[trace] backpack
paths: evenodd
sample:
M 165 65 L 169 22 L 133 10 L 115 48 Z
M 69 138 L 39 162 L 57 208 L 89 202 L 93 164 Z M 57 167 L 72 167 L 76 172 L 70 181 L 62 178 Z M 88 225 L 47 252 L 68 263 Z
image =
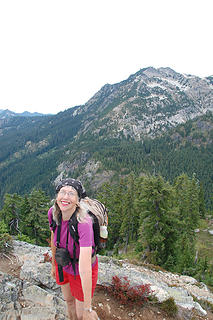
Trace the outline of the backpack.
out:
M 107 225 L 108 227 L 108 211 L 104 204 L 100 202 L 100 201 L 96 199 L 92 199 L 88 197 L 84 197 L 86 198 L 81 199 L 81 205 L 87 210 L 89 214 L 93 219 L 93 223 L 94 239 L 97 252 L 98 251 L 106 247 L 106 244 L 108 236 Z

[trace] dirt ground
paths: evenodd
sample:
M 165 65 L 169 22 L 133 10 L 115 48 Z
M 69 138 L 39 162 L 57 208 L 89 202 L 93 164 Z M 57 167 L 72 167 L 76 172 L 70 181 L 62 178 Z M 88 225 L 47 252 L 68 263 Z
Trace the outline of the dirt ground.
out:
M 123 305 L 117 300 L 102 286 L 98 285 L 95 292 L 93 299 L 93 307 L 96 311 L 100 319 L 101 320 L 176 320 L 176 317 L 170 317 L 158 307 L 153 305 L 149 303 L 145 303 L 142 307 L 135 305 L 126 306 L 128 305 Z M 20 274 L 20 270 L 21 266 L 19 265 L 17 260 L 12 256 L 0 256 L 0 271 L 10 274 L 19 278 Z M 213 320 L 213 313 L 208 312 L 208 315 L 205 317 L 193 317 L 193 320 Z

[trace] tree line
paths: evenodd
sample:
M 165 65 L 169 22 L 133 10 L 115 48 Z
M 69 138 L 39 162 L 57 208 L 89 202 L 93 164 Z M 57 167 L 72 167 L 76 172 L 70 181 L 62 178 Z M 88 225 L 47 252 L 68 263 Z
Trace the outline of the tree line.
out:
M 198 229 L 201 221 L 206 215 L 203 187 L 199 182 L 194 174 L 191 178 L 184 174 L 178 176 L 172 184 L 157 175 L 146 175 L 138 177 L 131 173 L 127 178 L 121 179 L 117 185 L 105 184 L 99 194 L 99 199 L 105 203 L 109 210 L 109 238 L 108 249 L 118 253 L 121 246 L 126 253 L 129 245 L 137 255 L 138 259 L 146 263 L 157 265 L 167 270 L 197 277 L 199 280 L 206 281 L 213 286 L 213 280 L 212 273 L 213 265 L 208 264 L 208 258 L 201 258 L 200 253 L 196 249 L 196 236 L 195 229 Z
M 201 281 L 213 285 L 212 267 L 207 258 L 201 258 L 200 253 L 196 249 L 196 236 L 195 229 L 199 228 L 200 223 L 206 216 L 203 187 L 194 174 L 191 178 L 185 174 L 178 176 L 172 184 L 159 175 L 145 175 L 137 176 L 132 173 L 114 184 L 108 183 L 104 184 L 97 194 L 97 198 L 105 204 L 109 211 L 109 236 L 106 254 L 118 255 L 121 247 L 125 253 L 131 246 L 136 257 L 141 261 L 159 266 L 167 270 L 197 277 Z M 29 195 L 5 194 L 4 204 L 0 212 L 0 248 L 4 238 L 9 235 L 21 240 L 39 245 L 46 246 L 50 235 L 47 213 L 52 203 L 44 191 L 34 189 Z
M 158 137 L 152 139 L 144 136 L 140 141 L 123 137 L 112 138 L 108 133 L 95 135 L 90 132 L 85 135 L 80 135 L 77 140 L 72 140 L 83 123 L 82 116 L 72 117 L 72 110 L 66 112 L 53 117 L 46 117 L 34 123 L 29 119 L 21 125 L 20 119 L 13 119 L 14 127 L 9 129 L 12 125 L 11 121 L 7 129 L 3 128 L 8 134 L 0 136 L 0 157 L 1 161 L 0 172 L 0 210 L 2 206 L 2 201 L 5 193 L 17 193 L 22 195 L 31 191 L 33 187 L 44 190 L 48 195 L 52 196 L 49 186 L 49 181 L 53 181 L 58 175 L 58 165 L 66 161 L 71 164 L 84 153 L 88 154 L 87 162 L 89 159 L 101 162 L 100 172 L 105 170 L 111 171 L 114 176 L 114 182 L 118 180 L 119 174 L 126 175 L 133 171 L 136 175 L 142 174 L 160 174 L 167 180 L 171 182 L 184 172 L 191 176 L 195 173 L 203 185 L 205 197 L 205 203 L 208 208 L 213 208 L 213 186 L 212 181 L 213 163 L 212 159 L 213 149 L 213 117 L 211 113 L 190 121 L 175 128 Z M 82 181 L 85 177 L 85 162 L 80 163 L 73 174 L 77 177 L 82 175 Z M 44 139 L 48 143 L 30 151 L 25 145 L 29 141 L 36 145 Z

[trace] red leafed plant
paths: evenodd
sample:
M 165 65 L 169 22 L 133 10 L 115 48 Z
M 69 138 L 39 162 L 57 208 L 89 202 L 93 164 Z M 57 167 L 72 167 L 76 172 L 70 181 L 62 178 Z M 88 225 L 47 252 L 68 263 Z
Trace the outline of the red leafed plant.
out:
M 48 243 L 49 247 L 51 247 L 51 242 L 50 238 L 47 238 L 46 240 Z
M 130 282 L 127 277 L 123 277 L 122 281 L 118 276 L 114 276 L 112 279 L 112 284 L 108 287 L 108 291 L 119 300 L 121 304 L 126 304 L 134 302 L 135 303 L 139 305 L 141 305 L 150 298 L 153 292 L 150 287 L 150 284 L 148 284 L 133 286 L 130 285 Z
M 52 261 L 52 257 L 50 256 L 48 252 L 47 252 L 43 254 L 44 258 L 44 261 L 42 262 L 51 262 Z

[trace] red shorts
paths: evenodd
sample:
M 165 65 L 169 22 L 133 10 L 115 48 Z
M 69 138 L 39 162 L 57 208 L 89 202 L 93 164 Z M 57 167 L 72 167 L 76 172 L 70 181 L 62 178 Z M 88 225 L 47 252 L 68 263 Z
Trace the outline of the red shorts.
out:
M 70 274 L 63 270 L 64 281 L 62 282 L 59 281 L 59 277 L 57 263 L 56 265 L 56 282 L 58 285 L 62 285 L 68 283 L 70 284 L 71 293 L 73 297 L 80 301 L 84 301 L 84 297 L 82 288 L 80 275 L 76 275 L 76 276 Z M 92 269 L 92 298 L 94 294 L 94 293 L 98 278 L 98 260 L 95 265 Z

